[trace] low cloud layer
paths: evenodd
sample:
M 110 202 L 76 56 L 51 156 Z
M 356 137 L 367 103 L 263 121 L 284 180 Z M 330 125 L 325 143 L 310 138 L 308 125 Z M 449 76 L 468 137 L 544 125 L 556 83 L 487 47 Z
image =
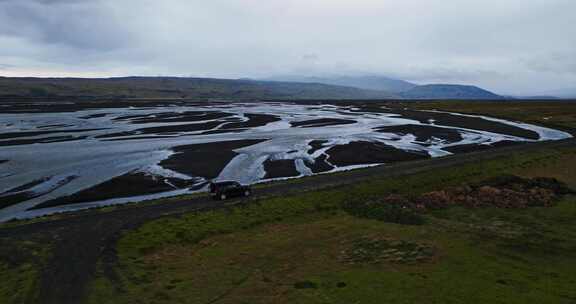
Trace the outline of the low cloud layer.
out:
M 422 83 L 433 82 L 449 82 L 477 84 L 502 93 L 530 94 L 560 88 L 576 86 L 576 30 L 573 19 L 576 3 L 572 0 L 424 0 L 213 0 L 204 2 L 181 0 L 0 0 L 0 74 L 10 76 L 92 76 L 165 75 L 223 77 L 263 77 L 281 74 L 384 74 Z
M 0 2 L 0 35 L 4 36 L 21 38 L 35 43 L 39 45 L 52 45 L 97 51 L 105 51 L 117 49 L 125 46 L 130 42 L 131 38 L 120 17 L 113 9 L 112 5 L 101 1 L 59 0 L 5 0 Z

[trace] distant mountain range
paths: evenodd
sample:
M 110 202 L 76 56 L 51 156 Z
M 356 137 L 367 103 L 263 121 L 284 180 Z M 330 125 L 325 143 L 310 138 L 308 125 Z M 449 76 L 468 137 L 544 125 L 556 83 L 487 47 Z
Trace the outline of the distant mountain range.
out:
M 351 87 L 339 86 L 315 83 L 278 82 L 266 81 L 201 78 L 155 77 L 87 78 L 14 78 L 0 77 L 0 97 L 16 96 L 21 97 L 51 97 L 66 96 L 70 97 L 143 98 L 196 98 L 200 99 L 213 98 L 240 99 L 383 99 L 398 98 L 398 95 L 383 91 L 369 90 Z
M 275 77 L 262 80 L 167 77 L 130 77 L 108 78 L 14 78 L 0 77 L 0 97 L 63 97 L 110 98 L 146 98 L 237 99 L 358 99 L 466 99 L 500 100 L 507 98 L 474 86 L 446 84 L 417 85 L 406 81 L 380 76 L 366 76 L 308 77 L 289 76 L 285 77 Z
M 309 77 L 303 76 L 279 76 L 267 78 L 264 80 L 296 82 L 307 83 L 319 83 L 342 86 L 354 87 L 364 89 L 383 91 L 387 91 L 393 93 L 398 93 L 407 91 L 417 86 L 418 85 L 405 81 L 382 76 L 345 76 L 323 77 L 317 77 L 313 76 Z
M 475 86 L 465 85 L 439 84 L 433 84 L 429 85 L 418 86 L 410 90 L 401 93 L 401 96 L 406 99 L 471 99 L 494 100 L 505 99 L 505 97 L 495 94 L 491 92 Z
M 544 95 L 550 96 L 554 96 L 560 98 L 576 98 L 576 88 L 567 88 L 563 89 L 547 91 L 542 93 Z
M 441 84 L 423 85 L 419 85 L 406 81 L 383 76 L 344 76 L 322 77 L 290 76 L 280 76 L 267 78 L 265 80 L 300 82 L 303 83 L 320 83 L 352 87 L 389 92 L 398 95 L 399 98 L 406 99 L 483 99 L 500 100 L 506 98 L 481 88 L 467 85 Z

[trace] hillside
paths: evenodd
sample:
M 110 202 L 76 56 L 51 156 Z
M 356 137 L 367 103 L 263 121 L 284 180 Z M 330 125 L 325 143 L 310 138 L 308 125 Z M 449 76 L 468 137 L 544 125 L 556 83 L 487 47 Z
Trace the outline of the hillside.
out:
M 342 86 L 354 87 L 363 89 L 385 91 L 396 93 L 407 91 L 417 86 L 417 85 L 403 80 L 395 79 L 383 76 L 346 76 L 324 77 L 287 76 L 280 76 L 267 79 L 267 80 L 312 83 L 319 83 Z
M 154 77 L 92 78 L 12 78 L 0 77 L 0 96 L 41 97 L 55 97 L 59 96 L 82 97 L 109 97 L 132 98 L 201 98 L 260 99 L 374 99 L 397 98 L 394 94 L 386 92 L 347 87 L 313 83 L 298 83 L 263 81 L 222 79 L 200 78 Z
M 401 93 L 401 97 L 408 99 L 472 99 L 493 100 L 504 99 L 506 98 L 475 86 L 463 85 L 439 84 L 433 84 L 431 85 L 426 85 L 418 86 L 406 92 Z

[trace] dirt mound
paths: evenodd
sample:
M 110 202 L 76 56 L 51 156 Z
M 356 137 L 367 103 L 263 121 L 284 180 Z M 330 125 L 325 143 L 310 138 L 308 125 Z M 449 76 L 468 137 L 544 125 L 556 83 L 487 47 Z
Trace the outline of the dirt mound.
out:
M 462 206 L 470 208 L 492 207 L 514 209 L 533 207 L 548 207 L 553 205 L 563 194 L 575 193 L 561 182 L 552 178 L 536 178 L 530 179 L 513 176 L 502 176 L 476 184 L 467 185 L 429 192 L 413 197 L 396 194 L 391 194 L 377 199 L 346 202 L 343 207 L 349 214 L 359 217 L 406 225 L 422 225 L 425 221 L 421 214 L 427 210 L 444 209 L 454 206 Z
M 429 192 L 421 195 L 413 200 L 414 207 L 420 209 L 440 209 L 455 205 L 475 208 L 482 207 L 513 208 L 542 207 L 552 206 L 559 196 L 572 192 L 567 186 L 555 179 L 549 178 L 540 178 L 528 179 L 515 176 L 503 176 L 477 184 L 461 186 L 444 190 Z

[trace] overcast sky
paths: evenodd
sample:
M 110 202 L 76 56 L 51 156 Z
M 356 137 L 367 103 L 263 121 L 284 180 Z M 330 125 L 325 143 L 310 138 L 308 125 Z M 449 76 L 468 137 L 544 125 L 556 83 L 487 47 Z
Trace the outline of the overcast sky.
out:
M 556 89 L 576 87 L 576 0 L 204 0 L 0 0 L 0 76 L 90 76 L 161 75 L 235 78 L 295 74 L 315 75 L 352 74 L 382 74 L 422 83 L 466 83 L 479 85 L 500 93 L 532 94 Z

